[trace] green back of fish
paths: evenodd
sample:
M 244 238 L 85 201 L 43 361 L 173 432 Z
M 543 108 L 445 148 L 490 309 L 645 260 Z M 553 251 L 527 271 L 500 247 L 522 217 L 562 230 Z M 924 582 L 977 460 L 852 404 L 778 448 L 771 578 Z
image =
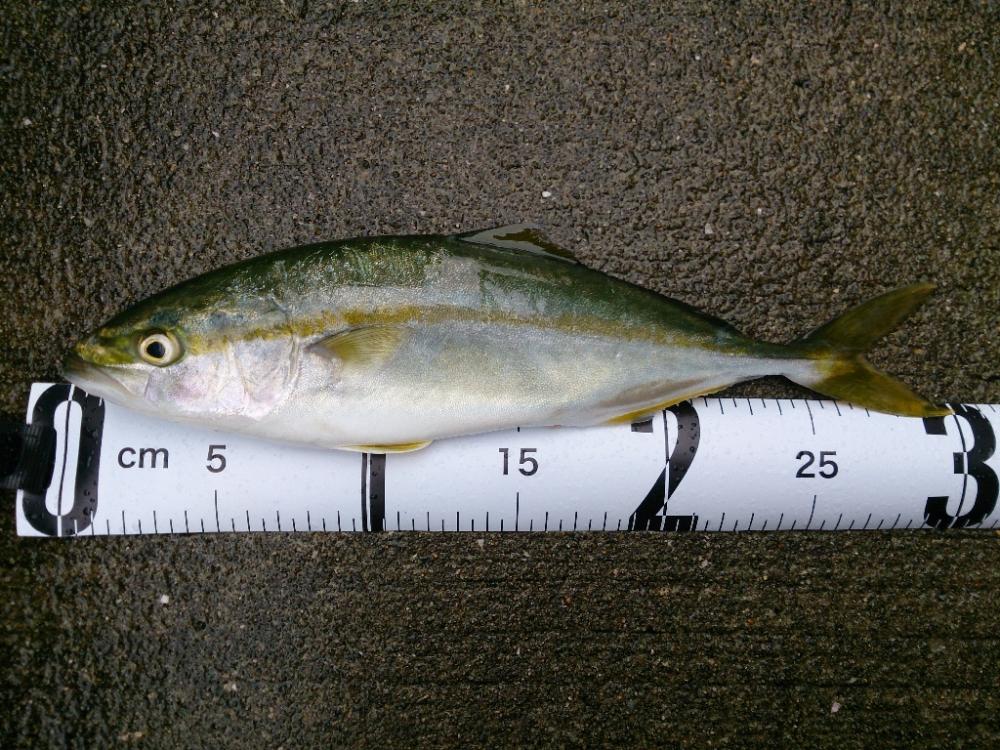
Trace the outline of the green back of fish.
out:
M 420 323 L 421 316 L 474 315 L 553 322 L 572 330 L 660 340 L 669 343 L 709 346 L 749 345 L 732 326 L 676 301 L 577 264 L 553 256 L 489 247 L 446 236 L 402 236 L 320 243 L 265 254 L 191 279 L 148 299 L 119 317 L 144 317 L 151 327 L 170 328 L 182 323 L 203 336 L 226 329 L 226 335 L 261 335 L 270 325 L 287 327 L 288 317 L 314 332 L 344 314 L 351 325 L 361 324 L 368 314 L 376 324 L 402 314 L 411 323 Z M 451 309 L 442 309 L 441 300 L 450 299 L 448 285 L 457 283 L 447 268 L 458 261 L 475 269 L 479 286 L 474 311 L 455 294 Z M 379 287 L 413 291 L 396 310 L 375 306 Z M 371 289 L 372 308 L 352 302 L 352 309 L 343 309 L 343 289 L 355 290 L 354 300 L 365 299 L 365 289 Z
M 109 322 L 99 334 L 125 350 L 134 331 L 156 328 L 182 332 L 191 351 L 214 349 L 228 341 L 289 336 L 316 341 L 354 328 L 427 325 L 457 320 L 542 327 L 580 335 L 650 341 L 660 345 L 722 350 L 727 354 L 800 362 L 797 368 L 776 367 L 777 371 L 824 394 L 892 413 L 920 416 L 946 415 L 948 409 L 934 406 L 865 362 L 862 352 L 909 313 L 930 293 L 931 285 L 916 285 L 891 292 L 862 305 L 799 341 L 787 346 L 751 341 L 723 321 L 655 293 L 584 267 L 544 240 L 521 228 L 501 228 L 458 237 L 432 236 L 384 237 L 315 244 L 259 256 L 187 281 L 141 303 Z M 344 339 L 330 342 L 334 353 L 346 351 Z M 361 339 L 348 337 L 353 352 Z M 363 340 L 387 342 L 388 337 L 368 337 Z

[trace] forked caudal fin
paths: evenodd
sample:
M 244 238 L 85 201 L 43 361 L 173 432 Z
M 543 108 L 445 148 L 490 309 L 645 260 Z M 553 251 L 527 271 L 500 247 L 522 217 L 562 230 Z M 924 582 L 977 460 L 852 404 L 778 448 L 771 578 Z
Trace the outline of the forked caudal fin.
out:
M 875 369 L 863 356 L 864 352 L 921 304 L 934 289 L 933 284 L 916 284 L 892 291 L 863 303 L 790 345 L 793 353 L 816 364 L 807 371 L 787 374 L 791 379 L 820 393 L 878 411 L 905 416 L 922 417 L 945 416 L 953 413 L 950 409 L 932 404 L 915 393 L 899 381 Z

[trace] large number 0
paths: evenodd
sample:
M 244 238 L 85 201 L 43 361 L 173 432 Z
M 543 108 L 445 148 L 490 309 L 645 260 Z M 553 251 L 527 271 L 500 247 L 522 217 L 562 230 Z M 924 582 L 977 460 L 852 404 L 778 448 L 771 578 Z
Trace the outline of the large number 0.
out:
M 68 384 L 55 384 L 46 389 L 38 398 L 32 410 L 31 424 L 55 429 L 55 410 L 62 404 L 66 410 L 66 421 L 73 404 L 81 411 L 79 450 L 75 459 L 76 475 L 66 483 L 68 507 L 63 513 L 53 514 L 46 504 L 46 490 L 35 492 L 26 489 L 23 494 L 23 510 L 26 520 L 37 530 L 50 536 L 68 536 L 80 533 L 91 526 L 97 507 L 98 477 L 105 408 L 102 400 Z M 60 480 L 58 488 L 59 497 L 58 504 L 62 505 L 64 485 Z M 69 456 L 63 456 L 60 471 L 64 472 L 69 462 Z

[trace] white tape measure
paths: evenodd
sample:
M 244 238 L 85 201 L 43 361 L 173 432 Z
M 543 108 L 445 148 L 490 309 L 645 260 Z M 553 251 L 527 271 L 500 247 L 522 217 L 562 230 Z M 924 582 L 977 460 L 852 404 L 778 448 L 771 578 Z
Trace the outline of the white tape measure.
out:
M 380 455 L 292 447 L 153 419 L 107 403 L 68 384 L 35 384 L 30 392 L 27 429 L 52 454 L 17 493 L 17 531 L 21 536 L 58 536 L 269 531 L 648 531 L 847 530 L 913 528 L 996 528 L 999 460 L 995 452 L 1000 410 L 992 405 L 958 405 L 954 416 L 929 419 L 898 418 L 827 400 L 702 398 L 674 406 L 644 423 L 615 427 L 514 430 L 440 441 L 417 453 Z

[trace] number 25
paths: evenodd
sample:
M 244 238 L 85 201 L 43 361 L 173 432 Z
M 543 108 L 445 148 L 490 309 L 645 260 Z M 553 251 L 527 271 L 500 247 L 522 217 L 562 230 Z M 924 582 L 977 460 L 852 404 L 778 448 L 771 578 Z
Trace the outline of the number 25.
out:
M 828 479 L 834 477 L 838 474 L 839 468 L 838 464 L 829 458 L 836 455 L 836 451 L 821 451 L 819 454 L 819 477 Z M 797 455 L 795 460 L 801 460 L 805 457 L 805 462 L 799 468 L 795 476 L 798 478 L 814 478 L 818 475 L 813 472 L 807 471 L 813 464 L 816 459 L 814 452 L 802 450 Z

